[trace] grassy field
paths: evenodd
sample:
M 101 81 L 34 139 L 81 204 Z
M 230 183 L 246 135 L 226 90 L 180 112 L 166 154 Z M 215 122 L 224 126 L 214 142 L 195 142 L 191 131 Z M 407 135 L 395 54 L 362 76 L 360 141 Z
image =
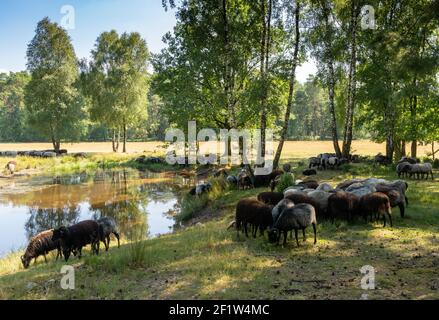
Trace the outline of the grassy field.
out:
M 0 299 L 245 299 L 359 299 L 366 293 L 369 299 L 439 299 L 439 182 L 430 180 L 416 181 L 409 180 L 408 195 L 410 202 L 404 219 L 400 218 L 398 209 L 393 209 L 394 226 L 383 228 L 381 223 L 365 224 L 362 220 L 351 224 L 338 220 L 334 225 L 327 222 L 318 223 L 318 245 L 312 245 L 311 230 L 308 230 L 308 241 L 297 248 L 291 240 L 285 248 L 269 244 L 266 238 L 246 239 L 243 235 L 238 239 L 235 231 L 225 229 L 233 219 L 235 203 L 242 197 L 255 195 L 265 189 L 256 189 L 243 191 L 227 190 L 218 195 L 203 208 L 191 226 L 171 234 L 148 240 L 123 243 L 121 248 L 114 247 L 98 256 L 90 256 L 87 251 L 83 260 L 73 259 L 68 262 L 75 267 L 76 290 L 62 290 L 60 286 L 60 270 L 64 262 L 51 260 L 47 265 L 42 260 L 27 270 L 22 269 L 19 257 L 21 253 L 14 253 L 0 261 Z M 322 182 L 336 183 L 354 177 L 382 177 L 388 179 L 397 179 L 392 168 L 354 163 L 347 171 L 333 171 L 319 172 L 317 179 Z M 360 286 L 362 275 L 359 269 L 365 265 L 374 266 L 376 274 L 376 289 L 365 291 Z M 305 148 L 284 159 L 293 162 L 326 150 Z M 299 173 L 302 167 L 295 168 Z M 371 148 L 371 155 L 376 152 Z

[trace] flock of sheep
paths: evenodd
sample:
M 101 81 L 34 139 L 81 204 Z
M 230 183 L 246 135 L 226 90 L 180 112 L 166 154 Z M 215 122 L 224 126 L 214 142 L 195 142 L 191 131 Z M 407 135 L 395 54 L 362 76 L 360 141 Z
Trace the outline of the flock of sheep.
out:
M 236 207 L 235 221 L 231 225 L 235 226 L 239 238 L 239 233 L 244 232 L 248 238 L 248 230 L 250 226 L 253 237 L 256 237 L 258 230 L 262 236 L 267 229 L 269 242 L 279 243 L 281 235 L 284 235 L 283 245 L 287 240 L 287 233 L 294 230 L 297 245 L 299 246 L 298 231 L 302 230 L 304 242 L 305 238 L 305 230 L 308 226 L 312 226 L 314 231 L 314 243 L 316 243 L 316 228 L 317 220 L 326 219 L 334 222 L 335 218 L 351 221 L 357 217 L 362 217 L 366 222 L 382 219 L 386 227 L 386 215 L 392 227 L 392 207 L 399 207 L 401 217 L 404 217 L 405 205 L 409 204 L 406 195 L 408 185 L 404 180 L 389 181 L 382 179 L 370 178 L 361 180 L 355 179 L 342 182 L 334 188 L 326 183 L 319 183 L 315 180 L 304 181 L 289 187 L 283 193 L 277 192 L 262 192 L 255 198 L 245 198 L 240 200 Z
M 108 251 L 110 242 L 110 235 L 114 234 L 118 242 L 118 247 L 120 247 L 119 235 L 116 224 L 113 218 L 109 217 L 104 217 L 96 221 L 92 220 L 85 220 L 68 227 L 62 226 L 56 229 L 44 231 L 31 238 L 26 250 L 21 259 L 24 268 L 28 268 L 32 259 L 36 261 L 39 256 L 43 255 L 47 263 L 46 255 L 53 250 L 57 250 L 56 260 L 63 255 L 67 263 L 71 253 L 81 259 L 82 253 L 82 248 L 91 243 L 92 253 L 99 255 L 100 241 L 104 243 L 107 252 Z
M 422 178 L 428 179 L 430 174 L 432 180 L 434 179 L 432 169 L 432 165 L 427 162 L 422 163 L 418 163 L 417 159 L 406 157 L 404 157 L 398 162 L 396 170 L 399 177 L 403 176 L 411 178 L 415 177 L 418 179 Z

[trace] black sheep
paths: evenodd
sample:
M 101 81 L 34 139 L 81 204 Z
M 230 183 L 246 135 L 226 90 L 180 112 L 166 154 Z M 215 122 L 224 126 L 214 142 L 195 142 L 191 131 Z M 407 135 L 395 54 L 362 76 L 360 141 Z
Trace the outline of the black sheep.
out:
M 316 175 L 317 173 L 318 172 L 314 169 L 307 169 L 303 170 L 302 174 L 306 176 Z
M 320 207 L 319 203 L 315 200 L 307 195 L 303 194 L 295 193 L 291 193 L 293 194 L 289 194 L 284 198 L 290 200 L 295 204 L 305 203 L 308 204 L 312 205 L 314 207 L 317 214 L 320 218 L 323 214 L 323 212 Z
M 235 220 L 236 222 L 236 229 L 239 238 L 239 231 L 243 229 L 247 237 L 248 237 L 247 225 L 249 224 L 254 227 L 253 230 L 253 237 L 256 237 L 257 231 L 259 227 L 262 236 L 266 228 L 272 225 L 273 221 L 271 212 L 273 207 L 253 198 L 244 198 L 237 203 Z
M 47 263 L 46 254 L 53 250 L 57 249 L 57 254 L 56 259 L 61 256 L 61 247 L 59 239 L 54 241 L 52 239 L 53 233 L 53 229 L 44 231 L 31 238 L 24 255 L 20 257 L 24 268 L 28 268 L 31 260 L 35 258 L 35 262 L 40 255 L 43 255 Z
M 269 237 L 269 241 L 273 243 L 275 242 L 279 243 L 280 237 L 282 232 L 284 234 L 284 238 L 283 245 L 286 245 L 287 236 L 288 232 L 294 230 L 297 246 L 299 246 L 298 235 L 298 230 L 301 229 L 303 234 L 303 241 L 306 241 L 305 229 L 312 224 L 314 233 L 314 243 L 315 245 L 317 240 L 316 233 L 316 225 L 317 223 L 315 210 L 313 206 L 308 204 L 303 203 L 292 206 L 290 206 L 284 209 L 278 218 L 274 223 L 272 228 L 269 229 L 268 233 Z
M 96 221 L 90 220 L 86 220 L 76 224 L 72 226 L 68 227 L 63 226 L 53 231 L 52 241 L 60 240 L 60 241 L 64 256 L 66 262 L 69 258 L 72 252 L 76 253 L 78 251 L 80 259 L 82 255 L 82 248 L 88 244 L 91 244 L 93 253 L 99 254 L 99 244 L 102 232 L 104 231 L 102 229 Z
M 258 194 L 257 199 L 262 202 L 266 204 L 272 205 L 274 206 L 278 204 L 284 197 L 283 193 L 275 192 L 263 192 Z

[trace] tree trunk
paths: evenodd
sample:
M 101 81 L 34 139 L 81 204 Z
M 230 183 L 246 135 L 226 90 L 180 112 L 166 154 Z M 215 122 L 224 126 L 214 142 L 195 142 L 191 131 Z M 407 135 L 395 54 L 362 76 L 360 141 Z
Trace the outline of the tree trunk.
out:
M 261 89 L 261 147 L 260 154 L 265 161 L 266 137 L 267 111 L 268 87 L 268 66 L 269 60 L 270 42 L 271 20 L 272 4 L 272 0 L 269 0 L 267 14 L 265 9 L 266 0 L 261 0 L 262 33 L 261 40 L 260 65 Z M 264 162 L 260 165 L 264 166 Z
M 120 131 L 115 129 L 113 129 L 112 144 L 113 153 L 114 152 L 118 152 L 120 139 Z
M 285 139 L 286 139 L 289 125 L 290 114 L 292 109 L 294 89 L 295 75 L 296 67 L 298 62 L 298 58 L 300 39 L 300 30 L 299 26 L 300 12 L 300 1 L 296 1 L 295 20 L 295 40 L 293 58 L 290 76 L 288 100 L 284 117 L 284 122 L 281 130 L 281 134 L 279 143 L 276 152 L 273 163 L 273 169 L 276 169 L 278 166 L 284 143 Z
M 127 127 L 125 122 L 124 120 L 123 127 L 123 153 L 124 153 L 128 152 L 126 150 L 127 132 Z
M 227 4 L 227 0 L 222 0 L 223 25 L 224 29 L 224 33 L 223 35 L 225 60 L 224 71 L 224 92 L 226 101 L 226 105 L 228 110 L 229 116 L 229 124 L 231 128 L 236 128 L 236 117 L 235 110 L 234 106 L 232 102 L 232 81 L 230 61 L 231 56 L 230 47 L 229 32 L 228 17 Z
M 54 134 L 52 134 L 52 137 L 51 137 L 54 150 L 57 154 L 59 154 L 60 148 L 60 141 L 57 139 L 56 139 Z
M 334 100 L 335 92 L 335 77 L 333 65 L 333 57 L 331 56 L 328 64 L 329 72 L 329 106 L 331 117 L 331 130 L 333 143 L 335 152 L 337 156 L 337 157 L 341 157 L 342 155 L 339 144 L 338 137 L 337 123 L 335 109 L 335 104 Z
M 401 155 L 402 157 L 407 155 L 406 152 L 406 141 L 404 140 L 402 141 L 401 142 Z
M 412 157 L 416 158 L 417 156 L 417 140 L 413 140 L 411 143 L 411 157 Z
M 349 158 L 350 151 L 352 142 L 353 132 L 353 115 L 355 106 L 356 90 L 356 42 L 357 20 L 357 9 L 355 5 L 355 1 L 351 0 L 351 18 L 350 22 L 351 44 L 351 54 L 349 68 L 348 93 L 348 99 L 345 118 L 345 126 L 343 142 L 343 148 L 342 153 L 343 157 Z

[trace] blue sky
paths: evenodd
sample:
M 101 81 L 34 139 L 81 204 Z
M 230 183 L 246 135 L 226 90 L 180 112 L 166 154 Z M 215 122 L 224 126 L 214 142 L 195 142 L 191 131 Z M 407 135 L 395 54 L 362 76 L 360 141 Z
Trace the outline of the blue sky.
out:
M 166 32 L 171 31 L 175 23 L 175 12 L 171 11 L 166 12 L 162 6 L 162 0 L 0 0 L 0 71 L 20 71 L 26 68 L 26 51 L 27 45 L 33 37 L 38 21 L 47 16 L 53 21 L 61 23 L 65 14 L 61 13 L 61 8 L 66 5 L 71 5 L 75 10 L 75 29 L 68 31 L 73 43 L 78 58 L 88 58 L 93 47 L 96 39 L 101 32 L 114 29 L 120 33 L 136 31 L 140 33 L 147 42 L 150 50 L 155 54 L 163 48 L 162 37 Z M 303 83 L 309 73 L 313 73 L 315 68 L 313 63 L 308 63 L 298 69 L 297 79 Z

